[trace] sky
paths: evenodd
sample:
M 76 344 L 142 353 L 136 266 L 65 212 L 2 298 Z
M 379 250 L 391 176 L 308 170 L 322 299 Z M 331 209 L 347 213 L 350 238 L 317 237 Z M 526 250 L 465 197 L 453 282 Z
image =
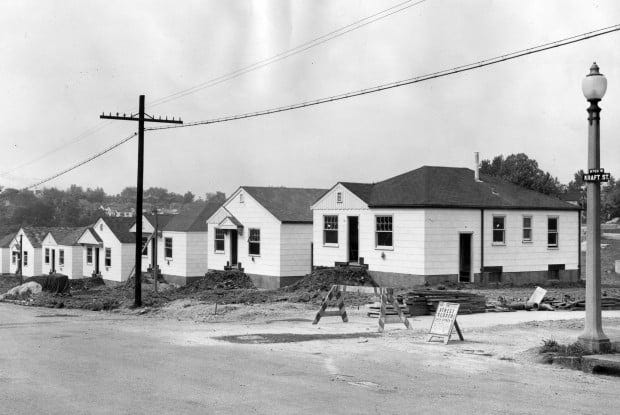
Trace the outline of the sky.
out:
M 51 176 L 136 132 L 137 122 L 99 120 L 100 113 L 136 111 L 140 93 L 146 96 L 146 113 L 157 116 L 179 117 L 190 122 L 256 111 L 356 90 L 466 64 L 620 23 L 620 2 L 613 0 L 501 0 L 428 0 L 302 52 L 214 86 L 151 107 L 149 103 L 261 61 L 395 5 L 404 0 L 229 0 L 225 1 L 2 0 L 0 8 L 0 186 L 21 188 Z M 261 117 L 195 127 L 145 132 L 145 185 L 201 195 L 219 190 L 229 194 L 242 185 L 329 188 L 339 181 L 377 182 L 424 165 L 473 167 L 476 150 L 482 159 L 522 152 L 537 160 L 540 166 L 567 184 L 577 169 L 587 169 L 587 105 L 580 84 L 595 60 L 608 80 L 608 90 L 601 103 L 601 166 L 618 178 L 620 166 L 620 31 L 615 33 L 476 70 L 346 100 Z M 110 194 L 136 184 L 137 142 L 136 138 L 91 162 L 40 187 L 102 187 Z

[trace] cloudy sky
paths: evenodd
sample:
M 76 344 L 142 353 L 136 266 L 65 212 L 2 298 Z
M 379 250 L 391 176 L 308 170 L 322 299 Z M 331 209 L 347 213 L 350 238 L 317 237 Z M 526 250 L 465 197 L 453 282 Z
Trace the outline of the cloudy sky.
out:
M 446 69 L 620 23 L 620 2 L 613 0 L 500 1 L 486 0 L 429 0 L 304 51 L 238 77 L 155 106 L 158 100 L 271 57 L 404 1 L 350 0 L 105 1 L 77 0 L 48 1 L 4 0 L 0 1 L 0 186 L 26 187 L 80 161 L 137 131 L 137 123 L 99 120 L 100 112 L 135 111 L 140 93 L 145 95 L 148 114 L 179 117 L 188 122 L 249 112 L 337 94 Z M 620 31 L 616 33 L 477 70 L 334 103 L 267 116 L 212 125 L 146 133 L 145 186 L 161 186 L 179 192 L 190 190 L 198 195 L 217 190 L 229 193 L 240 185 L 329 187 L 338 181 L 375 182 L 424 165 L 472 166 L 475 150 L 484 158 L 523 151 L 565 183 L 578 168 L 586 168 L 587 106 L 579 85 L 594 60 L 608 79 L 608 92 L 602 102 L 601 166 L 620 177 Z M 64 188 L 74 183 L 86 187 L 102 186 L 110 194 L 135 184 L 137 144 L 135 139 L 99 158 L 44 185 Z

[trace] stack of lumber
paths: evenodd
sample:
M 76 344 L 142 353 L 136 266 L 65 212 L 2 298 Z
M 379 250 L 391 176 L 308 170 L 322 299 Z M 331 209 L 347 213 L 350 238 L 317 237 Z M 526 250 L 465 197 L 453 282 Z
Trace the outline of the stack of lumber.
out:
M 620 298 L 608 297 L 601 297 L 601 310 L 620 310 Z M 580 310 L 585 310 L 585 300 L 577 300 L 579 301 L 570 302 L 557 305 L 558 308 L 563 309 L 579 311 Z
M 381 308 L 381 302 L 376 302 L 368 304 L 369 311 L 367 315 L 373 318 L 377 318 L 380 316 Z M 386 304 L 386 316 L 397 316 L 398 314 L 394 308 L 391 304 Z M 399 304 L 402 313 L 407 317 L 409 316 L 409 310 L 407 306 Z
M 437 309 L 439 302 L 443 302 L 460 303 L 459 314 L 484 313 L 486 309 L 486 297 L 477 294 L 459 291 L 439 290 L 416 290 L 408 293 L 405 301 L 409 308 L 412 315 L 422 315 L 430 313 L 434 313 Z M 424 301 L 426 304 L 426 313 L 422 314 Z

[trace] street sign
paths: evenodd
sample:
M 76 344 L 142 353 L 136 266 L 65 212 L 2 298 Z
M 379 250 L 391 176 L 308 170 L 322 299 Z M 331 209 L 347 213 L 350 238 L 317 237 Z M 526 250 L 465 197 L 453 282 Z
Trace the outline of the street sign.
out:
M 582 175 L 582 181 L 589 183 L 594 183 L 609 182 L 611 178 L 610 173 L 606 173 L 602 167 L 598 169 L 589 169 L 587 173 Z
M 427 339 L 427 343 L 436 337 L 442 338 L 445 344 L 447 344 L 450 338 L 453 328 L 455 328 L 460 339 L 462 342 L 464 340 L 459 326 L 456 320 L 460 304 L 456 303 L 443 302 L 439 302 Z

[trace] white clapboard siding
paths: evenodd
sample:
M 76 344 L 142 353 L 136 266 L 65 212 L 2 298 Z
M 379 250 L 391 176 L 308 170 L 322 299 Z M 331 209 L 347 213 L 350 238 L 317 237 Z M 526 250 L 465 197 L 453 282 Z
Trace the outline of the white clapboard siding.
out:
M 102 247 L 100 250 L 100 272 L 103 279 L 119 282 L 127 280 L 135 264 L 135 243 L 121 243 L 101 218 L 96 223 L 94 228 L 102 241 Z M 111 259 L 112 263 L 109 267 L 105 265 L 105 252 L 106 248 L 111 248 Z
M 312 224 L 285 224 L 281 226 L 280 248 L 281 276 L 302 276 L 311 272 L 311 252 L 312 230 Z
M 186 238 L 186 245 L 187 243 L 186 252 L 187 254 L 186 274 L 182 276 L 190 277 L 202 276 L 207 272 L 208 268 L 207 248 L 208 240 L 208 232 L 188 232 Z
M 3 247 L 5 248 L 0 248 L 0 274 L 5 274 L 10 272 L 10 248 L 8 247 Z
M 227 234 L 225 237 L 225 250 L 222 252 L 215 252 L 215 230 L 217 225 L 210 223 L 209 222 L 208 226 L 207 253 L 208 260 L 207 258 L 208 269 L 223 270 L 227 263 L 230 259 L 230 246 Z
M 20 236 L 22 236 L 23 244 L 23 252 L 26 253 L 27 252 L 28 259 L 28 263 L 23 268 L 23 275 L 27 277 L 41 275 L 42 271 L 41 249 L 40 247 L 34 248 L 24 232 L 20 229 L 15 239 L 14 244 L 18 244 L 20 240 Z M 12 264 L 12 272 L 16 272 L 19 265 L 17 262 L 16 264 Z
M 350 210 L 367 209 L 368 207 L 366 203 L 353 193 L 341 184 L 338 184 L 318 200 L 312 207 L 313 210 Z M 337 196 L 341 192 L 341 202 L 338 202 Z

